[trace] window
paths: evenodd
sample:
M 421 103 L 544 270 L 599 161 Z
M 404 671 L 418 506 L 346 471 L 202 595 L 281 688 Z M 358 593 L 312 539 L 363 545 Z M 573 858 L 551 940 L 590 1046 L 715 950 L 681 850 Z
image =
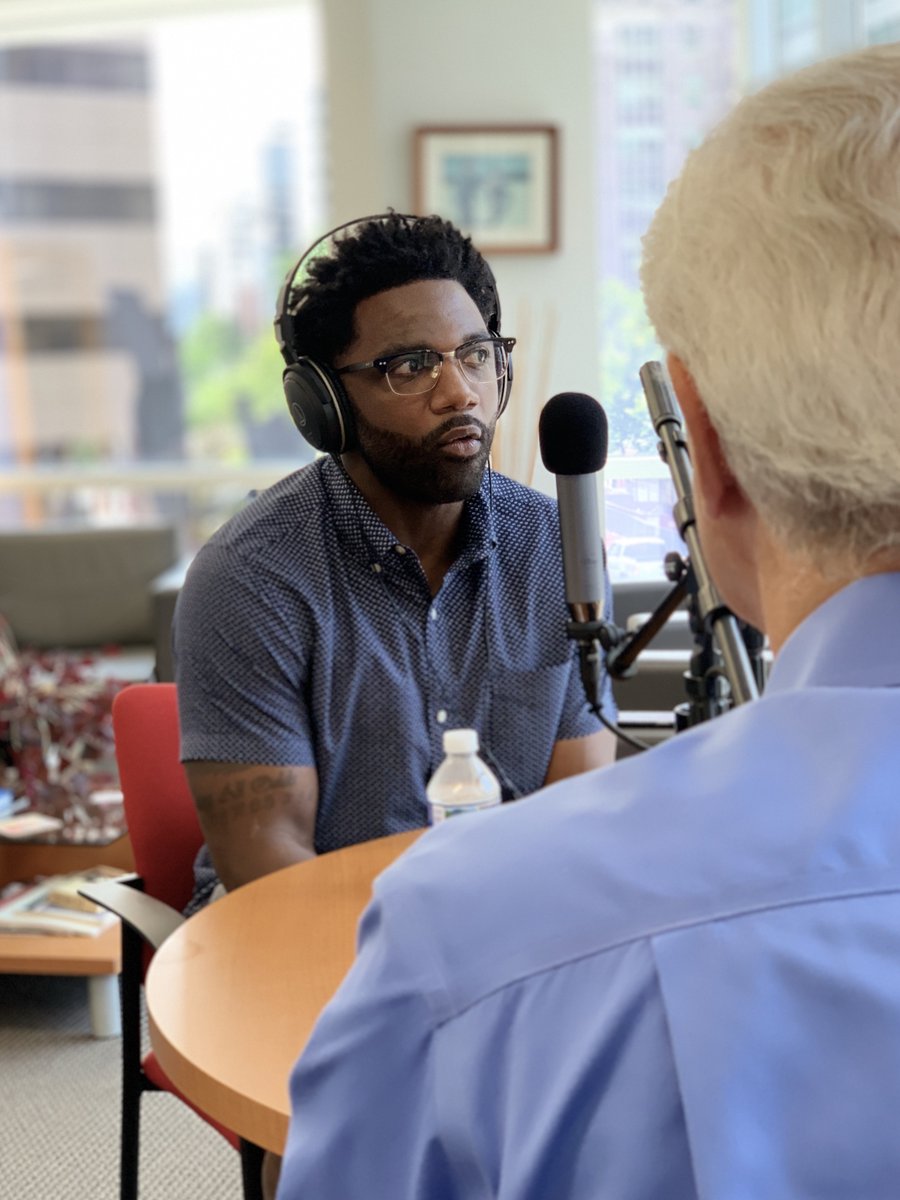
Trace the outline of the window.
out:
M 799 32 L 805 32 L 817 24 L 818 17 L 816 0 L 781 0 L 780 11 L 780 20 L 783 38 Z
M 682 45 L 685 49 L 695 50 L 701 45 L 703 37 L 703 32 L 701 28 L 695 25 L 686 25 L 681 27 L 680 34 Z
M 867 32 L 867 40 L 869 44 L 886 44 L 900 41 L 900 15 L 896 19 L 887 21 L 882 24 L 874 24 Z
M 900 41 L 900 0 L 865 0 L 863 5 L 862 20 L 865 41 L 869 44 L 882 44 Z
M 282 364 L 271 329 L 276 297 L 283 273 L 321 228 L 323 210 L 322 61 L 316 0 L 201 15 L 179 13 L 173 0 L 162 17 L 62 37 L 45 27 L 33 44 L 0 44 L 0 122 L 5 144 L 0 177 L 0 425 L 0 522 L 19 524 L 70 516 L 91 519 L 178 516 L 186 545 L 196 545 L 257 485 L 265 485 L 313 454 L 291 425 L 279 386 Z
M 617 31 L 617 43 L 625 53 L 631 53 L 647 51 L 654 51 L 658 48 L 661 38 L 661 30 L 657 25 L 648 23 L 637 25 L 623 25 Z
M 49 179 L 20 178 L 12 179 L 0 177 L 0 223 L 38 225 L 43 223 L 82 222 L 97 222 L 106 223 L 127 221 L 153 225 L 156 218 L 155 189 L 151 183 L 75 182 L 59 183 Z
M 604 63 L 603 75 L 597 78 L 597 108 L 606 113 L 606 133 L 598 147 L 600 288 L 600 397 L 609 418 L 610 450 L 605 477 L 605 523 L 612 579 L 663 578 L 665 552 L 683 549 L 671 513 L 674 496 L 668 469 L 660 459 L 638 377 L 640 365 L 661 355 L 646 317 L 638 283 L 641 238 L 682 158 L 682 150 L 695 139 L 699 121 L 711 123 L 730 107 L 736 87 L 736 71 L 721 65 L 733 63 L 739 8 L 734 0 L 653 0 L 640 10 L 651 24 L 635 26 L 632 5 L 614 0 L 597 0 L 597 61 Z
M 146 56 L 139 50 L 129 51 L 123 49 L 112 55 L 104 46 L 94 47 L 71 44 L 66 46 L 41 45 L 13 47 L 0 51 L 0 82 L 26 86 L 69 89 L 78 88 L 90 89 L 95 88 L 149 90 L 149 81 Z
M 847 0 L 844 5 L 825 0 L 781 0 L 772 22 L 770 5 L 741 4 L 734 0 L 652 0 L 641 7 L 641 16 L 656 25 L 657 39 L 636 32 L 633 6 L 624 0 L 595 0 L 596 62 L 604 64 L 596 79 L 598 127 L 605 130 L 597 145 L 599 211 L 597 217 L 600 269 L 600 398 L 609 417 L 610 449 L 606 473 L 606 531 L 612 577 L 633 577 L 636 569 L 663 572 L 652 556 L 660 540 L 665 551 L 683 549 L 670 513 L 674 497 L 668 470 L 660 460 L 638 377 L 641 364 L 662 355 L 645 315 L 638 280 L 640 238 L 685 154 L 736 101 L 739 82 L 751 90 L 777 73 L 860 44 L 900 40 L 900 0 Z M 613 551 L 618 543 L 641 549 Z

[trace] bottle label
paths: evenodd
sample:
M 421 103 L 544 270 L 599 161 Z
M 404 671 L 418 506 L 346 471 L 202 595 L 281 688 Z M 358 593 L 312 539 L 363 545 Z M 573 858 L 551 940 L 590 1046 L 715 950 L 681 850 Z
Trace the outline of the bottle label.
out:
M 494 796 L 479 802 L 472 802 L 455 805 L 451 803 L 430 802 L 431 822 L 435 826 L 448 818 L 485 810 L 495 807 L 500 803 L 500 796 Z

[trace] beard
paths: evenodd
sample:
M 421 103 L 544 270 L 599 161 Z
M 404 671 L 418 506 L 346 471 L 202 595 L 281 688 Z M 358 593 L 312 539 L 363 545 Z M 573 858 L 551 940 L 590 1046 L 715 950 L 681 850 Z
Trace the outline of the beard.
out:
M 467 500 L 479 491 L 493 440 L 496 418 L 487 426 L 469 414 L 452 417 L 420 440 L 408 438 L 401 434 L 383 430 L 368 421 L 354 405 L 354 416 L 357 438 L 357 451 L 381 485 L 405 499 L 428 504 L 445 504 Z M 451 430 L 462 426 L 475 426 L 480 430 L 481 440 L 478 452 L 468 459 L 452 458 L 442 453 L 437 443 Z

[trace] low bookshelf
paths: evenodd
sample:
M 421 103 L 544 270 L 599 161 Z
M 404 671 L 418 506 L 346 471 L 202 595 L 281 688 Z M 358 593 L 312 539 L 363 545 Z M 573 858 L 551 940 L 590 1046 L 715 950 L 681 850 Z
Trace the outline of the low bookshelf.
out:
M 81 976 L 86 979 L 92 1031 L 96 1037 L 118 1036 L 120 1029 L 117 978 L 121 964 L 121 931 L 118 922 L 94 936 L 39 934 L 0 934 L 0 974 L 51 975 Z M 126 834 L 104 847 L 4 842 L 0 843 L 0 888 L 13 881 L 32 879 L 37 876 L 61 875 L 83 870 L 101 863 L 128 871 L 134 866 L 129 839 Z

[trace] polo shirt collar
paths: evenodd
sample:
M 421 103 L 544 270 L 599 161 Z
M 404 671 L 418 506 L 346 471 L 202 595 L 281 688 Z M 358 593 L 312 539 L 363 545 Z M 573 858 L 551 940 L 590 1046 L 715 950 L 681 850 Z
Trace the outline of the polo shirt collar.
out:
M 398 540 L 372 509 L 337 457 L 322 460 L 322 480 L 326 498 L 337 535 L 348 551 L 370 566 L 376 562 L 386 567 L 395 565 L 398 557 Z M 477 494 L 465 502 L 462 529 L 462 548 L 453 569 L 467 566 L 490 553 L 497 545 L 488 467 Z M 407 547 L 400 548 L 412 555 Z

